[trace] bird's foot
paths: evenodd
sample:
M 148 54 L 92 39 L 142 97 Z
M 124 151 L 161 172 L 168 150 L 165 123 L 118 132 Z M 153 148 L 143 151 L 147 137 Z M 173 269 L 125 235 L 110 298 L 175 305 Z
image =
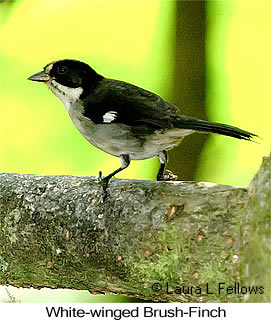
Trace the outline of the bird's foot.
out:
M 109 181 L 111 178 L 111 176 L 107 176 L 103 177 L 102 175 L 102 171 L 99 171 L 98 181 L 99 181 L 102 186 L 105 196 L 106 196 L 107 192 L 107 188 L 108 188 Z
M 165 170 L 165 172 L 167 172 L 166 176 L 165 174 L 158 174 L 157 179 L 157 181 L 176 181 L 178 180 L 178 176 L 174 174 L 173 173 L 173 172 L 169 170 Z
M 178 176 L 171 171 L 170 170 L 166 170 L 167 174 L 168 175 L 164 175 L 164 180 L 169 181 L 176 181 L 178 180 Z

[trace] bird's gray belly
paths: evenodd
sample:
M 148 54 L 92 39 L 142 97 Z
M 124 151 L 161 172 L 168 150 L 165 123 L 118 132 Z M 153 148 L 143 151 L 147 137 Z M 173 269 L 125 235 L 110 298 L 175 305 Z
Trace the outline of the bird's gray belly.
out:
M 89 119 L 81 116 L 77 117 L 73 116 L 71 119 L 76 127 L 86 140 L 94 146 L 107 153 L 117 157 L 125 154 L 129 156 L 131 160 L 139 160 L 148 159 L 158 155 L 158 153 L 165 149 L 172 147 L 179 143 L 185 135 L 191 133 L 191 131 L 183 130 L 172 131 L 168 130 L 160 131 L 154 131 L 153 134 L 146 137 L 142 137 L 138 136 L 132 131 L 130 127 L 123 124 L 116 123 L 100 124 L 96 124 Z
M 96 124 L 89 119 L 84 117 L 76 117 L 75 119 L 73 115 L 72 121 L 76 127 L 86 140 L 94 146 L 105 152 L 114 156 L 118 157 L 124 154 L 128 154 L 131 159 L 144 159 L 154 157 L 152 156 L 146 156 L 145 158 L 141 158 L 141 156 L 144 150 L 142 142 L 140 139 L 135 137 L 128 126 L 114 123 L 102 124 Z M 139 158 L 132 158 L 138 156 Z

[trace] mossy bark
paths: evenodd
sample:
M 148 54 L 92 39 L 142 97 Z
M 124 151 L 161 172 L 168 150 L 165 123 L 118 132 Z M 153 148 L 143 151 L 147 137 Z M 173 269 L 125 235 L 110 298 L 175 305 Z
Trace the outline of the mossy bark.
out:
M 225 290 L 237 284 L 264 285 L 264 294 L 258 295 L 257 301 L 268 301 L 266 281 L 271 264 L 258 255 L 259 249 L 251 247 L 251 238 L 264 253 L 264 257 L 270 256 L 270 236 L 268 236 L 268 206 L 264 207 L 263 203 L 268 204 L 270 196 L 270 185 L 265 184 L 265 193 L 257 189 L 257 196 L 250 190 L 243 188 L 204 183 L 178 182 L 159 182 L 112 179 L 105 199 L 101 185 L 95 178 L 64 176 L 47 176 L 12 174 L 0 174 L 0 284 L 5 285 L 40 288 L 44 287 L 88 290 L 94 293 L 116 293 L 154 301 L 204 301 L 242 301 L 245 295 Z M 257 187 L 270 179 L 270 158 L 266 158 L 258 177 L 261 172 L 265 174 L 259 184 L 254 180 L 253 184 Z M 247 278 L 240 269 L 240 261 L 247 264 L 250 259 L 246 255 L 256 252 L 250 265 Z M 259 209 L 256 204 L 267 210 L 266 216 L 258 217 Z M 257 235 L 250 236 L 249 232 L 254 231 L 251 221 L 259 228 Z M 264 272 L 260 281 L 256 279 L 260 269 Z
M 248 192 L 248 201 L 245 207 L 244 212 L 242 231 L 244 236 L 243 240 L 242 257 L 242 278 L 245 283 L 250 286 L 252 285 L 263 286 L 265 292 L 262 294 L 249 294 L 244 297 L 244 300 L 248 302 L 271 302 L 271 158 L 265 157 L 260 170 L 256 175 L 250 185 Z

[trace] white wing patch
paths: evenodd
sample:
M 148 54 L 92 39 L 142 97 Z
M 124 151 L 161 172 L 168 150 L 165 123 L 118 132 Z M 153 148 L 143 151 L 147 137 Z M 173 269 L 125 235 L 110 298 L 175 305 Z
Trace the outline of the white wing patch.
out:
M 115 111 L 110 111 L 106 113 L 103 117 L 103 122 L 106 123 L 110 123 L 116 119 L 117 117 L 117 112 Z

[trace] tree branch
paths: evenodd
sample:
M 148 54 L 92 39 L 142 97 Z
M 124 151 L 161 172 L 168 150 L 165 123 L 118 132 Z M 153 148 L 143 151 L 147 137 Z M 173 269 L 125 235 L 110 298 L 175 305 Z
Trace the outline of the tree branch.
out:
M 94 293 L 104 292 L 117 293 L 155 301 L 240 301 L 243 295 L 226 292 L 226 287 L 238 283 L 248 285 L 257 285 L 257 279 L 253 278 L 250 273 L 246 276 L 240 270 L 240 263 L 249 263 L 249 257 L 243 255 L 256 251 L 250 248 L 251 217 L 258 218 L 260 210 L 254 205 L 266 205 L 270 196 L 270 185 L 266 184 L 270 178 L 270 158 L 265 158 L 261 169 L 253 183 L 256 190 L 243 188 L 206 183 L 176 182 L 157 182 L 114 179 L 110 182 L 106 199 L 104 200 L 103 190 L 96 178 L 64 176 L 47 176 L 16 174 L 0 174 L 0 284 L 5 285 L 40 288 L 44 287 L 88 290 Z M 257 222 L 258 227 L 264 226 L 265 237 L 262 241 L 262 236 L 253 237 L 254 243 L 256 238 L 264 249 L 266 257 L 270 251 L 270 238 L 267 234 L 267 216 Z M 256 277 L 259 270 L 270 270 L 267 263 L 257 262 Z M 266 297 L 269 286 L 264 286 L 264 295 L 256 295 L 256 301 L 262 301 L 262 297 Z M 223 288 L 219 290 L 218 283 L 224 283 Z M 248 268 L 254 268 L 251 262 Z

